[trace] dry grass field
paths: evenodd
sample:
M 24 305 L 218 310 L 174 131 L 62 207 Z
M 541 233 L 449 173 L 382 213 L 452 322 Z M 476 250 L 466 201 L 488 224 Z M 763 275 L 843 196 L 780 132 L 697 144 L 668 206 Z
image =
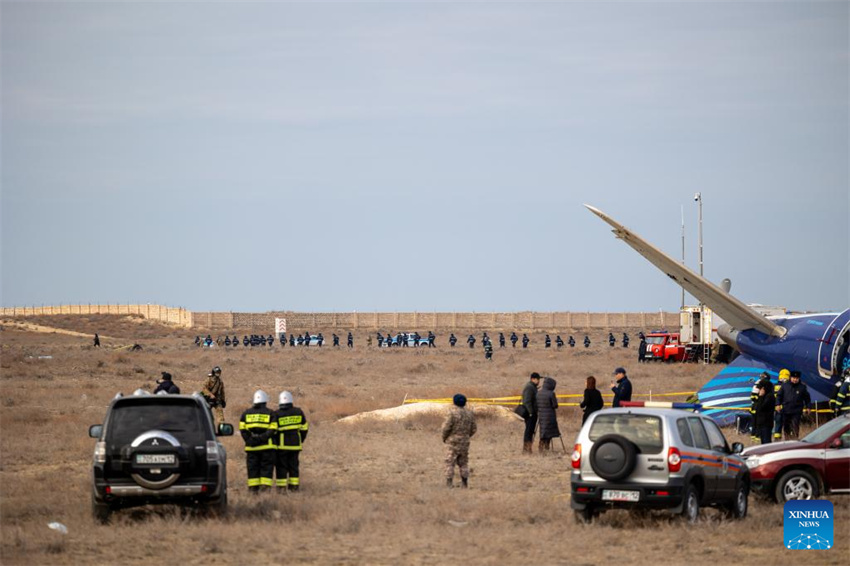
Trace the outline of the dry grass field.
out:
M 442 475 L 442 449 L 437 416 L 385 423 L 337 424 L 338 417 L 398 405 L 407 397 L 447 397 L 457 392 L 482 397 L 518 394 L 532 370 L 556 378 L 559 393 L 581 393 L 586 375 L 595 374 L 605 386 L 614 367 L 625 365 L 638 393 L 694 390 L 721 368 L 701 365 L 637 365 L 635 349 L 609 348 L 597 330 L 592 349 L 544 350 L 540 333 L 528 350 L 496 349 L 493 362 L 485 362 L 480 348 L 447 347 L 445 334 L 438 334 L 438 349 L 367 350 L 363 331 L 356 336 L 355 350 L 325 348 L 200 349 L 191 344 L 196 332 L 130 318 L 69 316 L 26 319 L 32 324 L 106 336 L 100 349 L 91 348 L 91 339 L 60 333 L 34 332 L 4 323 L 0 337 L 0 431 L 0 561 L 4 564 L 448 564 L 645 564 L 649 563 L 850 564 L 850 498 L 834 498 L 836 547 L 828 551 L 800 552 L 782 548 L 782 507 L 751 498 L 750 516 L 743 522 L 723 521 L 715 511 L 704 511 L 700 524 L 690 526 L 663 516 L 636 517 L 624 512 L 608 513 L 592 526 L 576 526 L 569 508 L 569 458 L 559 450 L 549 457 L 521 456 L 522 423 L 482 418 L 471 448 L 471 490 L 446 489 Z M 224 519 L 202 519 L 168 508 L 119 512 L 109 526 L 96 525 L 90 515 L 90 465 L 94 440 L 87 437 L 87 426 L 101 422 L 108 402 L 119 390 L 127 394 L 140 387 L 151 390 L 161 371 L 169 370 L 185 393 L 199 389 L 210 367 L 221 365 L 228 396 L 227 420 L 234 423 L 258 387 L 275 397 L 283 388 L 291 391 L 312 422 L 302 461 L 302 490 L 297 494 L 248 496 L 240 436 L 224 439 L 229 454 L 230 514 Z M 568 450 L 581 422 L 577 409 L 561 408 L 558 415 Z M 53 520 L 67 525 L 67 536 L 47 528 Z M 145 348 L 135 353 L 113 348 L 137 342 Z M 728 430 L 728 439 L 750 442 Z

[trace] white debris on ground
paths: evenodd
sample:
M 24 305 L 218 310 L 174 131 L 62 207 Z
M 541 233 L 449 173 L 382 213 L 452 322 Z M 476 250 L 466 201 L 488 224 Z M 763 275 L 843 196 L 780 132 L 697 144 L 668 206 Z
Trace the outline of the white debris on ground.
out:
M 47 527 L 64 535 L 68 535 L 68 529 L 64 524 L 57 522 L 52 522 L 47 524 Z
M 424 402 L 407 404 L 397 407 L 360 413 L 339 419 L 337 422 L 348 423 L 355 423 L 367 421 L 399 421 L 410 417 L 422 415 L 445 415 L 451 405 L 444 403 L 434 403 Z M 471 403 L 466 406 L 472 409 L 477 416 L 486 416 L 521 421 L 523 420 L 510 408 L 497 405 L 478 405 Z

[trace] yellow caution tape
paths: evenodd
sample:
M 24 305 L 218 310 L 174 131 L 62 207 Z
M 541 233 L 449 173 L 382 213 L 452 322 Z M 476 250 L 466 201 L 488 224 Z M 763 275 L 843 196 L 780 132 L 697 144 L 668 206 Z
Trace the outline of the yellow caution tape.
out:
M 479 404 L 508 405 L 519 405 L 521 401 L 521 396 L 515 395 L 511 396 L 486 398 L 467 398 L 467 402 Z M 639 397 L 661 397 L 690 396 L 697 392 L 670 392 L 668 393 L 642 393 L 632 395 Z M 406 398 L 402 404 L 421 403 L 452 403 L 454 399 L 450 398 L 422 399 L 417 398 Z M 583 397 L 583 394 L 556 394 L 557 399 L 579 398 Z M 603 394 L 602 397 L 613 397 L 613 394 Z M 565 404 L 561 406 L 571 406 Z

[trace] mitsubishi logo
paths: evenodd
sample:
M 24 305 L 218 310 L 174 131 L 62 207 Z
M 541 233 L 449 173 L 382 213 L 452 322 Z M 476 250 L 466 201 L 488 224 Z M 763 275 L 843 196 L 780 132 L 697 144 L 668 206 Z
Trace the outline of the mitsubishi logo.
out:
M 158 446 L 158 442 L 157 439 L 153 439 L 152 443 L 150 444 L 153 446 Z

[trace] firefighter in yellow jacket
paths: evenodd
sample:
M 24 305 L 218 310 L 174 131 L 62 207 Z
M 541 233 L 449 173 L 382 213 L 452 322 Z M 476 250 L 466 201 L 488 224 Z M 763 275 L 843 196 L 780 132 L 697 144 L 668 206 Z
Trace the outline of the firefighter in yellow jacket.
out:
M 293 406 L 293 397 L 290 392 L 284 391 L 279 394 L 279 409 L 273 413 L 273 419 L 277 428 L 275 461 L 276 469 L 276 485 L 279 491 L 285 488 L 291 491 L 297 491 L 300 485 L 299 456 L 309 429 L 306 417 L 303 411 L 298 407 Z
M 239 427 L 241 435 L 245 443 L 246 461 L 249 491 L 255 492 L 271 488 L 275 461 L 275 442 L 277 430 L 277 423 L 273 418 L 273 413 L 267 406 L 269 397 L 263 390 L 257 390 L 254 394 L 252 407 L 244 411 L 240 419 Z

